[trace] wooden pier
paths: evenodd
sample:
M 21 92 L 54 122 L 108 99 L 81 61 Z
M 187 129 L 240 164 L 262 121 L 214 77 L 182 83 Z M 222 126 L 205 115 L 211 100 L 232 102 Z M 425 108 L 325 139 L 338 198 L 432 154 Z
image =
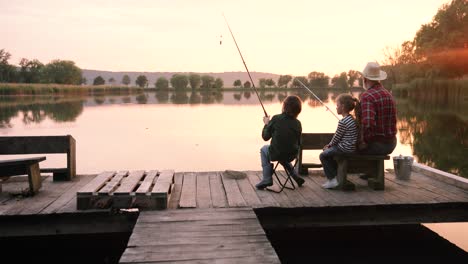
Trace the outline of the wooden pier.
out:
M 158 206 L 151 208 L 142 207 L 126 249 L 121 258 L 121 263 L 133 263 L 166 261 L 175 262 L 197 261 L 204 262 L 236 263 L 279 262 L 275 252 L 267 240 L 264 229 L 291 227 L 418 223 L 451 222 L 468 222 L 468 180 L 415 164 L 410 180 L 398 180 L 390 170 L 385 173 L 385 191 L 376 191 L 367 186 L 367 182 L 352 174 L 347 178 L 357 186 L 354 191 L 325 190 L 320 185 L 326 180 L 321 170 L 309 172 L 302 187 L 295 190 L 286 190 L 279 194 L 262 190 L 256 190 L 254 186 L 261 178 L 261 171 L 245 171 L 246 178 L 234 179 L 223 176 L 223 172 L 174 172 L 163 189 L 168 193 L 165 210 Z M 51 176 L 42 176 L 42 189 L 33 197 L 24 197 L 20 195 L 28 186 L 27 177 L 14 177 L 2 182 L 3 190 L 0 194 L 0 220 L 10 216 L 55 216 L 65 214 L 69 217 L 100 212 L 114 212 L 124 207 L 120 201 L 116 207 L 108 201 L 105 209 L 96 209 L 78 210 L 78 193 L 97 182 L 98 175 L 79 175 L 70 181 L 54 182 Z M 113 191 L 126 189 L 125 199 L 134 199 L 138 188 L 145 184 L 143 175 L 158 178 L 161 172 L 156 169 L 152 172 L 129 172 L 124 175 L 116 171 L 112 175 L 127 179 L 132 185 L 116 182 Z M 37 232 L 37 225 L 25 226 L 11 221 L 0 227 L 0 235 L 19 233 L 23 235 L 31 235 Z M 41 226 L 42 234 L 56 234 L 56 226 Z M 86 200 L 99 190 L 95 189 L 89 193 L 82 192 L 80 197 Z M 76 232 L 75 226 L 61 227 L 62 234 L 72 229 Z M 108 192 L 107 197 L 112 199 L 114 194 Z M 263 219 L 260 224 L 259 215 Z

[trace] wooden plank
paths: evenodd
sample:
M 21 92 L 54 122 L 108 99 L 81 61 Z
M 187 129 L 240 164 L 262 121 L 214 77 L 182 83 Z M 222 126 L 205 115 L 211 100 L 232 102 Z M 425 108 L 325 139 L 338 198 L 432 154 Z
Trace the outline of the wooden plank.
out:
M 133 202 L 132 207 L 137 208 L 142 208 L 140 209 L 155 207 L 155 205 L 152 205 L 151 195 L 151 191 L 158 177 L 159 172 L 156 170 L 152 170 L 147 173 L 143 181 L 135 192 L 135 198 Z
M 88 175 L 81 175 L 73 178 L 70 182 L 73 183 L 72 187 L 69 189 L 55 201 L 47 206 L 44 210 L 40 212 L 41 214 L 64 213 L 76 212 L 77 204 L 76 194 L 78 190 L 79 190 L 94 179 L 94 176 Z
M 155 184 L 151 192 L 151 198 L 154 202 L 154 207 L 148 209 L 166 209 L 172 193 L 173 186 L 174 180 L 174 170 L 164 170 L 161 171 Z
M 279 203 L 280 207 L 294 207 L 294 204 L 290 201 L 288 197 L 284 192 L 278 193 L 268 192 L 270 191 L 264 190 L 259 190 L 256 192 L 267 192 Z M 259 182 L 261 178 L 262 180 L 262 172 L 260 171 L 258 172 L 256 172 L 259 179 Z M 275 188 L 279 188 L 276 186 L 272 187 Z
M 171 195 L 168 207 L 170 209 L 177 209 L 180 201 L 182 188 L 183 180 L 183 174 L 178 172 L 174 174 L 174 187 L 172 195 Z
M 247 205 L 241 193 L 238 185 L 235 179 L 231 179 L 223 176 L 222 175 L 221 173 L 218 174 L 221 174 L 221 177 L 226 193 L 228 204 L 231 207 L 243 207 L 247 206 Z
M 143 170 L 136 170 L 138 171 L 134 171 L 130 172 L 128 176 L 122 179 L 120 186 L 114 191 L 114 195 L 127 195 L 134 191 L 134 190 L 137 185 L 141 180 L 141 178 L 145 175 L 145 171 Z
M 183 183 L 180 201 L 179 203 L 179 207 L 182 208 L 194 208 L 197 206 L 196 201 L 196 174 L 192 172 L 187 172 L 189 173 L 184 173 Z
M 91 195 L 101 189 L 116 173 L 115 171 L 105 171 L 96 176 L 93 180 L 80 190 L 78 191 L 77 195 Z
M 279 263 L 279 259 L 267 239 L 264 231 L 252 210 L 223 209 L 191 209 L 162 211 L 158 214 L 142 212 L 135 226 L 127 247 L 121 258 L 119 263 L 151 262 L 164 261 L 172 262 L 179 261 L 196 262 L 225 263 L 228 259 L 240 261 L 256 256 L 255 263 L 261 263 L 265 261 L 269 263 Z M 156 232 L 158 239 L 153 239 Z
M 209 175 L 210 190 L 213 208 L 223 208 L 228 206 L 227 201 L 227 199 L 223 184 L 222 185 L 221 175 L 220 173 L 212 172 L 210 172 Z
M 128 175 L 128 171 L 119 171 L 110 181 L 105 184 L 105 186 L 98 191 L 98 195 L 103 196 L 107 196 L 111 194 L 119 185 L 123 178 L 127 176 Z
M 256 184 L 260 181 L 260 179 L 255 171 L 248 171 L 246 173 L 250 184 L 254 189 L 262 204 L 262 207 L 278 207 L 280 206 L 278 202 L 272 197 L 272 193 L 263 191 L 261 190 L 256 190 L 255 185 Z
M 211 201 L 210 183 L 209 178 L 209 173 L 200 172 L 198 173 L 197 174 L 197 182 L 196 186 L 197 192 L 196 196 L 197 200 L 197 207 L 200 208 L 208 208 L 213 207 Z
M 239 187 L 239 189 L 244 199 L 248 206 L 256 208 L 257 207 L 261 207 L 262 203 L 256 193 L 255 188 L 250 183 L 247 177 L 245 178 L 236 180 Z

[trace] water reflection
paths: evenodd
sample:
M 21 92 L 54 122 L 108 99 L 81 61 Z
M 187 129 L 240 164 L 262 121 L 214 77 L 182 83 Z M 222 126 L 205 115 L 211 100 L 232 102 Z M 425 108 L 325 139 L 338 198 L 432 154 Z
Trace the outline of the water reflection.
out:
M 399 144 L 409 146 L 416 161 L 442 170 L 466 177 L 468 177 L 468 164 L 466 160 L 468 145 L 468 106 L 462 97 L 458 103 L 443 107 L 442 99 L 436 102 L 433 96 L 424 95 L 424 100 L 397 99 Z M 257 95 L 252 91 L 221 92 L 217 90 L 170 91 L 166 90 L 161 90 L 156 92 L 142 93 L 134 95 L 125 94 L 111 95 L 105 95 L 101 94 L 88 97 L 53 97 L 49 96 L 27 97 L 0 97 L 0 129 L 12 129 L 15 125 L 15 118 L 19 119 L 23 125 L 37 124 L 49 119 L 56 123 L 73 122 L 82 114 L 85 107 L 95 107 L 116 104 L 174 104 L 181 105 L 185 104 L 196 105 L 258 105 Z M 308 92 L 302 89 L 273 91 L 259 90 L 259 96 L 263 103 L 270 104 L 279 104 L 289 95 L 294 94 L 300 97 L 308 108 L 322 108 L 322 104 Z M 334 111 L 335 97 L 341 92 L 331 92 L 327 90 L 314 90 L 315 94 Z M 313 116 L 310 120 L 314 120 L 312 125 L 317 127 L 317 131 L 328 132 L 333 132 L 336 127 L 335 120 L 328 120 L 330 124 L 316 121 L 321 118 Z M 353 95 L 358 98 L 360 91 L 354 91 Z M 318 111 L 326 117 L 330 114 Z

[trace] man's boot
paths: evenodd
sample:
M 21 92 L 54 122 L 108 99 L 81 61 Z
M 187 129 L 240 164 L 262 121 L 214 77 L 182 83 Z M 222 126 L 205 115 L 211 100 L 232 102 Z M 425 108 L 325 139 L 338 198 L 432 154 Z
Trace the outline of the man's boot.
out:
M 256 188 L 260 190 L 261 190 L 269 186 L 272 186 L 273 184 L 272 173 L 273 175 L 273 164 L 271 163 L 266 166 L 263 167 L 263 177 L 261 181 L 257 184 L 256 183 Z

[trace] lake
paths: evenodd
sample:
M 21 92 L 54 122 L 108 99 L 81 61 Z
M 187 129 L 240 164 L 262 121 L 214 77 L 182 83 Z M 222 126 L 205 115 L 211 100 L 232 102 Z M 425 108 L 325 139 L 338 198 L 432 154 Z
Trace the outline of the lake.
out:
M 52 96 L 18 97 L 0 97 L 0 135 L 8 136 L 72 135 L 77 141 L 77 174 L 95 174 L 106 170 L 171 169 L 178 171 L 219 171 L 227 169 L 240 170 L 261 170 L 259 150 L 265 143 L 261 137 L 263 111 L 254 92 L 153 92 L 137 95 L 100 95 L 84 97 L 56 97 Z M 415 161 L 468 178 L 467 150 L 468 126 L 467 104 L 462 104 L 462 109 L 434 108 L 424 104 L 418 104 L 406 99 L 397 100 L 398 118 L 398 144 L 391 156 L 403 155 L 413 156 Z M 335 132 L 338 120 L 307 91 L 298 90 L 259 92 L 268 115 L 280 114 L 282 101 L 288 94 L 298 94 L 303 100 L 303 109 L 298 118 L 302 124 L 304 132 Z M 468 251 L 468 228 L 466 223 L 427 225 L 433 230 L 457 243 L 461 247 Z M 319 89 L 316 93 L 328 108 L 336 114 L 335 99 L 338 93 Z M 62 166 L 65 162 L 65 155 L 51 155 L 40 165 L 46 167 Z M 306 152 L 304 159 L 318 161 L 318 152 Z M 393 168 L 393 161 L 389 160 L 385 162 L 385 168 Z M 451 232 L 449 226 L 456 226 L 457 232 Z M 355 91 L 354 95 L 359 96 L 360 91 Z

